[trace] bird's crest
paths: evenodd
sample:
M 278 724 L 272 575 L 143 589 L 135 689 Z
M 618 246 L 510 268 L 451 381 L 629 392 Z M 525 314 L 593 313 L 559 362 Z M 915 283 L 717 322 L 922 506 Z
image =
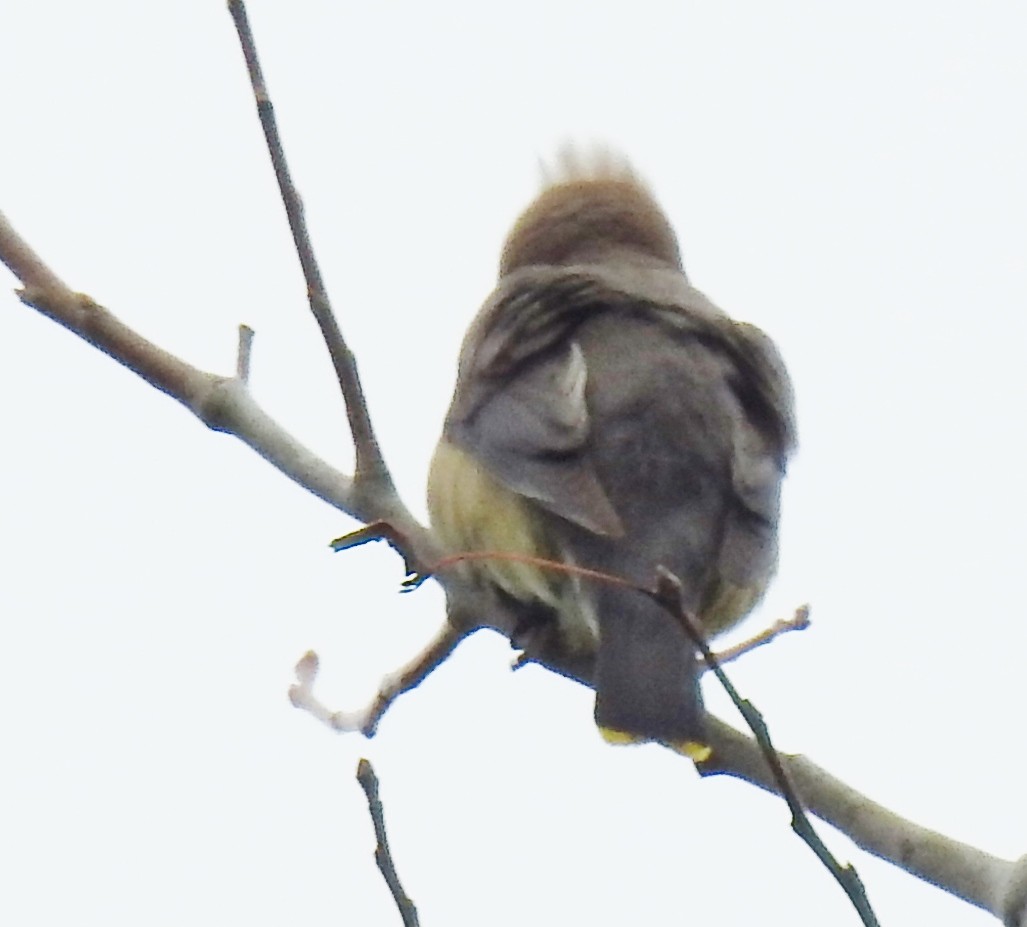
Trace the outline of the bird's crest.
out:
M 569 264 L 594 259 L 609 247 L 629 248 L 679 268 L 681 263 L 677 240 L 668 220 L 649 189 L 625 157 L 605 147 L 596 147 L 585 151 L 569 145 L 560 150 L 553 161 L 542 166 L 544 188 L 517 220 L 504 245 L 500 266 L 501 276 L 524 266 Z

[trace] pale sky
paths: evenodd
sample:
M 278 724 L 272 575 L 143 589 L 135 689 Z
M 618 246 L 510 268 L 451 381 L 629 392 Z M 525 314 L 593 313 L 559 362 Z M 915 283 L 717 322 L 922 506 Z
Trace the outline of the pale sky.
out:
M 1027 231 L 1027 9 L 1020 3 L 476 2 L 251 2 L 250 12 L 288 153 L 339 319 L 358 360 L 383 445 L 405 499 L 421 514 L 426 467 L 450 395 L 461 333 L 492 285 L 503 233 L 537 188 L 539 162 L 567 141 L 606 143 L 630 156 L 676 224 L 691 280 L 733 316 L 762 326 L 777 342 L 796 383 L 801 447 L 786 481 L 780 574 L 743 635 L 812 602 L 814 625 L 734 664 L 731 677 L 765 714 L 780 749 L 804 754 L 894 811 L 1002 857 L 1027 853 L 1022 677 L 1027 636 L 1021 612 L 1027 513 L 1024 368 Z M 433 586 L 401 597 L 402 563 L 384 544 L 333 556 L 327 542 L 356 524 L 289 482 L 236 440 L 207 431 L 185 410 L 15 299 L 13 276 L 0 269 L 0 402 L 6 451 L 0 490 L 0 687 L 4 744 L 0 775 L 0 923 L 31 925 L 399 924 L 399 917 L 372 860 L 373 831 L 354 772 L 361 755 L 376 764 L 399 874 L 426 925 L 858 924 L 848 900 L 789 828 L 785 804 L 733 779 L 699 780 L 689 763 L 657 747 L 610 748 L 596 734 L 589 691 L 535 667 L 511 674 L 508 642 L 484 631 L 386 716 L 374 741 L 330 733 L 287 702 L 293 663 L 310 647 L 322 656 L 321 696 L 338 708 L 357 707 L 439 627 L 443 601 Z M 301 440 L 345 469 L 351 461 L 343 406 L 306 300 L 229 16 L 222 2 L 8 1 L 0 13 L 1 209 L 61 277 L 191 364 L 230 374 L 239 322 L 257 329 L 252 384 L 256 398 Z M 822 824 L 829 846 L 857 866 L 882 924 L 987 925 L 995 920 L 863 852 Z M 711 680 L 706 681 L 711 710 L 740 724 Z

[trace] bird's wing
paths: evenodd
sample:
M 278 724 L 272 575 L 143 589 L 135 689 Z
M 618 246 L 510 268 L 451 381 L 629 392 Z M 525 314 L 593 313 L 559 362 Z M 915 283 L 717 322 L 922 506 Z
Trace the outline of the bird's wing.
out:
M 669 369 L 691 366 L 697 381 L 683 378 L 675 419 L 657 440 L 667 448 L 684 441 L 684 460 L 695 429 L 706 430 L 716 418 L 731 431 L 734 490 L 741 506 L 769 525 L 776 521 L 778 488 L 785 458 L 794 443 L 790 383 L 772 342 L 757 327 L 733 322 L 675 272 L 639 272 L 628 264 L 610 269 L 592 264 L 557 268 L 530 267 L 508 276 L 481 310 L 465 341 L 456 393 L 446 424 L 447 437 L 482 463 L 505 486 L 598 535 L 622 536 L 623 517 L 610 502 L 611 485 L 604 485 L 597 475 L 589 400 L 590 366 L 600 358 L 579 343 L 590 340 L 580 326 L 616 316 L 650 318 L 665 332 L 633 350 L 626 339 L 622 350 L 634 356 L 602 388 L 630 394 L 661 389 L 656 370 L 640 377 L 632 374 L 631 364 L 648 362 L 655 343 L 674 356 Z M 725 400 L 714 396 L 727 389 L 737 413 L 722 419 Z M 618 325 L 614 322 L 605 338 L 618 352 Z
M 665 325 L 686 340 L 694 339 L 728 361 L 726 382 L 738 404 L 737 413 L 732 416 L 733 470 L 735 491 L 740 502 L 758 517 L 776 521 L 778 491 L 787 458 L 797 444 L 792 387 L 785 366 L 773 342 L 756 326 L 731 320 L 696 290 L 690 289 L 673 305 L 654 305 L 655 310 Z
M 514 274 L 500 287 L 482 310 L 465 343 L 455 398 L 445 425 L 448 439 L 477 459 L 499 481 L 518 494 L 529 497 L 548 510 L 597 534 L 619 537 L 624 528 L 585 454 L 591 427 L 586 391 L 589 375 L 587 361 L 574 335 L 583 318 L 604 308 L 611 294 L 586 274 L 532 267 L 532 274 Z

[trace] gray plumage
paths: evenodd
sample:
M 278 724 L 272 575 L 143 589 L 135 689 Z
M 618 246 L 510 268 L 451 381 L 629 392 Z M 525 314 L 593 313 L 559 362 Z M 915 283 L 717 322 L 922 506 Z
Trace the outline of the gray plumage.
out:
M 761 596 L 776 566 L 780 482 L 795 439 L 790 384 L 771 340 L 751 326 L 734 322 L 689 284 L 680 266 L 674 235 L 651 195 L 625 164 L 608 159 L 593 173 L 579 169 L 542 193 L 514 228 L 504 251 L 499 284 L 472 324 L 461 352 L 458 382 L 428 486 L 433 525 L 451 550 L 509 549 L 608 572 L 648 586 L 662 564 L 682 581 L 686 607 L 698 614 L 711 635 L 741 619 Z M 532 624 L 547 623 L 576 647 L 596 647 L 596 723 L 609 732 L 669 742 L 702 741 L 702 707 L 693 648 L 674 619 L 638 592 L 516 565 L 476 561 L 469 567 L 479 581 L 493 584 Z

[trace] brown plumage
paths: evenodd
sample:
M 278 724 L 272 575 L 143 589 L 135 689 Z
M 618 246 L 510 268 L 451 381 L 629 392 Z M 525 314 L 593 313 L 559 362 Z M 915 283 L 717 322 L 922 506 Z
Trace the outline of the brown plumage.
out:
M 652 195 L 626 162 L 605 152 L 586 159 L 569 151 L 551 181 L 513 226 L 503 250 L 497 287 L 474 319 L 461 351 L 457 386 L 429 477 L 429 504 L 433 527 L 450 551 L 497 550 L 549 558 L 651 583 L 660 564 L 682 580 L 686 606 L 698 613 L 708 633 L 715 634 L 743 618 L 762 594 L 776 566 L 779 486 L 794 439 L 791 391 L 782 363 L 770 340 L 753 326 L 734 322 L 687 283 L 674 232 Z M 636 592 L 500 559 L 472 561 L 465 565 L 477 582 L 490 585 L 536 631 L 555 634 L 566 648 L 596 652 L 596 721 L 610 737 L 692 743 L 702 740 L 702 708 L 694 650 L 672 617 Z

